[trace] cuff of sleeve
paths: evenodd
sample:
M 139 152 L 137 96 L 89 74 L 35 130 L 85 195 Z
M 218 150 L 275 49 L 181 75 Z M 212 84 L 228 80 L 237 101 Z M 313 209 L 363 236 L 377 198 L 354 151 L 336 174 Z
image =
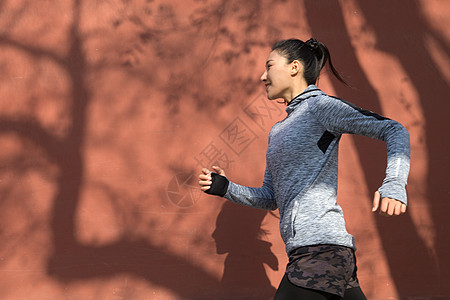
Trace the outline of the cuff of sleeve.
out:
M 225 177 L 216 173 L 211 173 L 211 179 L 212 183 L 209 189 L 205 191 L 205 193 L 222 197 L 225 195 L 228 189 L 229 184 L 229 180 Z
M 391 181 L 393 182 L 385 182 L 378 190 L 381 196 L 381 198 L 386 198 L 384 197 L 395 199 L 402 202 L 402 203 L 407 204 L 407 195 L 405 185 L 401 184 L 402 183 L 395 182 Z

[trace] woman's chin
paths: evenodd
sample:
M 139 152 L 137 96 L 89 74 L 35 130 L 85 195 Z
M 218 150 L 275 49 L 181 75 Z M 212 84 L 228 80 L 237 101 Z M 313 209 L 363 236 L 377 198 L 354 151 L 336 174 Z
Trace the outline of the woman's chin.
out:
M 278 98 L 273 96 L 275 95 L 272 95 L 272 94 L 268 92 L 267 95 L 268 100 L 272 100 L 271 101 L 276 99 Z

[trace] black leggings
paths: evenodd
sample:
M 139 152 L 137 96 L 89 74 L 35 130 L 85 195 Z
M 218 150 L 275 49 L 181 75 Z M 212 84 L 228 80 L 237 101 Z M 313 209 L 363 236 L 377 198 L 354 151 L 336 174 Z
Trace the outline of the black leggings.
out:
M 291 283 L 288 279 L 285 274 L 275 295 L 274 300 L 338 300 L 367 300 L 362 291 L 359 287 L 346 290 L 343 298 L 339 297 L 339 296 L 315 290 L 299 287 Z

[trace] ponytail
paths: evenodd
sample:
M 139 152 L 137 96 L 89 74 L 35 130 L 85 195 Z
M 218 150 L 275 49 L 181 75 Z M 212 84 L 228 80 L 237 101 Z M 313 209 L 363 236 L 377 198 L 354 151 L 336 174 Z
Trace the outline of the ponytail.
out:
M 279 41 L 273 45 L 272 50 L 276 50 L 286 57 L 289 63 L 295 60 L 298 60 L 302 62 L 304 69 L 304 78 L 308 85 L 316 83 L 322 69 L 326 64 L 327 62 L 334 76 L 340 81 L 346 85 L 349 85 L 342 77 L 333 65 L 332 63 L 330 54 L 328 48 L 322 43 L 313 38 L 312 38 L 304 42 L 297 39 L 291 39 Z

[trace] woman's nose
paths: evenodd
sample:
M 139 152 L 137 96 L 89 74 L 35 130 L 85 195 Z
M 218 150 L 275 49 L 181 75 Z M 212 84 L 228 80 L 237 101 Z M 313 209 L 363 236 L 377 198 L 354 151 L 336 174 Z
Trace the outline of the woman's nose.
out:
M 266 71 L 261 75 L 260 80 L 264 82 L 265 80 L 266 82 L 267 76 L 267 71 Z

